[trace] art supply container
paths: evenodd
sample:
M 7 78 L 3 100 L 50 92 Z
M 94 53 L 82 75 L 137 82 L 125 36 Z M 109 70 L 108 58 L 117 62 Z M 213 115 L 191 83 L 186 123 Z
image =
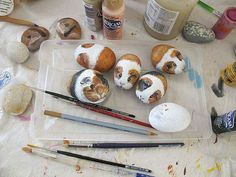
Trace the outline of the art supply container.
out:
M 139 125 L 117 119 L 88 110 L 54 98 L 42 92 L 36 92 L 34 113 L 32 115 L 31 129 L 38 139 L 51 140 L 62 140 L 66 137 L 67 140 L 80 143 L 97 143 L 101 142 L 114 143 L 142 143 L 179 142 L 180 140 L 197 139 L 204 139 L 210 137 L 212 132 L 210 115 L 207 110 L 205 91 L 202 72 L 203 66 L 202 48 L 198 45 L 192 44 L 185 45 L 185 41 L 179 41 L 178 44 L 173 41 L 168 44 L 182 50 L 187 66 L 185 72 L 175 77 L 166 74 L 168 82 L 168 89 L 166 94 L 158 103 L 172 102 L 184 106 L 191 114 L 191 123 L 189 127 L 182 132 L 170 133 L 164 133 L 157 131 L 158 135 L 150 136 L 132 133 L 98 126 L 90 125 L 78 122 L 73 122 L 63 119 L 55 119 L 43 114 L 44 110 L 46 109 L 63 113 L 68 113 L 72 115 L 95 120 L 136 128 L 143 128 Z M 140 57 L 142 65 L 142 73 L 153 70 L 152 64 L 148 58 L 150 58 L 150 53 L 153 47 L 160 43 L 156 41 L 118 40 L 88 40 L 52 41 L 48 40 L 42 44 L 39 54 L 40 67 L 39 70 L 37 88 L 55 92 L 65 95 L 69 95 L 66 82 L 67 83 L 74 74 L 84 68 L 76 64 L 74 60 L 68 60 L 68 58 L 74 58 L 74 52 L 78 45 L 89 43 L 96 43 L 112 48 L 118 59 L 127 52 L 135 54 Z M 103 75 L 108 80 L 111 91 L 108 99 L 100 105 L 135 114 L 137 120 L 148 123 L 149 112 L 156 106 L 156 104 L 148 105 L 141 102 L 132 91 L 128 92 L 119 88 L 115 85 L 113 76 L 109 71 Z
M 6 16 L 10 14 L 11 14 L 14 9 L 15 2 L 13 1 L 15 0 L 0 0 L 0 16 Z
M 223 133 L 227 132 L 236 131 L 235 120 L 236 122 L 236 110 L 235 110 L 233 111 L 232 111 L 223 115 L 215 117 L 216 118 L 212 120 L 212 125 L 213 131 L 217 134 Z
M 232 30 L 232 29 L 236 28 L 236 7 L 230 7 L 225 10 L 222 16 L 216 23 L 213 27 L 212 29 L 215 33 L 217 39 L 224 39 Z
M 122 37 L 123 27 L 124 17 L 125 5 L 124 0 L 115 0 L 117 1 L 111 0 L 104 0 L 103 3 L 102 7 L 103 19 L 103 23 L 104 37 L 110 40 L 120 40 Z
M 85 11 L 87 24 L 88 28 L 92 31 L 96 32 L 102 30 L 102 0 L 83 0 L 84 4 Z
M 225 84 L 232 87 L 235 86 L 236 86 L 236 62 L 234 62 L 234 63 L 227 66 L 227 68 L 225 68 L 225 69 L 221 71 L 221 77 Z
M 147 4 L 146 13 L 145 11 L 144 20 L 144 26 L 148 33 L 155 38 L 161 40 L 169 40 L 175 38 L 181 31 L 194 7 L 197 3 L 197 0 L 149 0 Z

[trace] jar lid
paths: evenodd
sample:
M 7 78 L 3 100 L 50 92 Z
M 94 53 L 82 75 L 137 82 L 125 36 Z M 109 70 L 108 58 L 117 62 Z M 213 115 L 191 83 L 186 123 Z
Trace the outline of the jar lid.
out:
M 236 21 L 236 8 L 231 8 L 227 11 L 227 15 L 230 20 L 235 21 Z
M 122 7 L 124 2 L 124 0 L 104 0 L 104 3 L 107 8 L 112 10 L 116 10 Z

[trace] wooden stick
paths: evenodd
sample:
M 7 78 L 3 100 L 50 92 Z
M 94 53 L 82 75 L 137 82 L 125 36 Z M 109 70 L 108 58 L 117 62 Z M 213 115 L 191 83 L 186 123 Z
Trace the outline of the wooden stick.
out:
M 8 16 L 0 16 L 0 21 L 2 21 L 12 23 L 17 25 L 30 26 L 28 27 L 38 26 L 38 25 L 32 22 L 20 19 L 13 18 Z

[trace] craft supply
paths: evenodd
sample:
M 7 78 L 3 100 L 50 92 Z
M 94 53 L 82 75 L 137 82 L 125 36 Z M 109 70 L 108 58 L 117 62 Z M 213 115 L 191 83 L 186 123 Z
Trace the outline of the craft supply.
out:
M 163 103 L 157 106 L 152 109 L 149 115 L 149 121 L 152 126 L 156 129 L 163 132 L 178 132 L 182 131 L 188 127 L 190 125 L 191 121 L 191 115 L 187 109 L 180 105 L 173 103 Z
M 39 49 L 42 42 L 49 39 L 49 35 L 50 35 L 49 31 L 46 28 L 38 26 L 36 27 L 32 27 L 28 29 L 25 31 L 24 32 L 21 37 L 21 42 L 25 44 L 28 47 L 29 51 L 35 51 Z
M 107 97 L 109 93 L 110 89 L 109 88 L 108 82 L 103 76 L 100 72 L 90 69 L 86 69 L 78 72 L 73 75 L 71 81 L 69 85 L 69 89 L 68 89 L 71 95 L 76 98 L 83 102 L 90 103 L 95 103 L 95 104 L 103 102 Z
M 125 5 L 124 0 L 104 0 L 102 5 L 103 23 L 103 27 L 104 37 L 107 39 L 114 40 L 118 40 L 122 39 L 123 28 L 124 18 Z
M 182 34 L 185 39 L 190 42 L 197 43 L 206 43 L 214 41 L 215 37 L 215 34 L 213 30 L 209 28 L 206 27 L 206 26 L 194 21 L 188 21 L 185 25 L 182 31 Z
M 143 129 L 135 128 L 126 126 L 118 125 L 111 123 L 99 121 L 94 120 L 71 115 L 67 114 L 65 114 L 57 112 L 45 110 L 44 113 L 44 114 L 49 116 L 61 118 L 69 120 L 71 120 L 79 122 L 88 124 L 95 125 L 108 128 L 124 131 L 145 135 L 156 135 L 156 133 Z
M 77 144 L 78 143 L 72 143 L 65 141 L 64 140 L 64 144 L 66 147 L 79 148 L 99 148 L 106 149 L 113 148 L 111 149 L 128 148 L 144 148 L 161 147 L 179 147 L 184 146 L 184 143 L 101 143 L 85 144 L 81 143 Z
M 215 94 L 217 97 L 223 97 L 224 95 L 224 82 L 222 78 L 221 77 L 218 79 L 218 83 L 216 85 L 215 83 L 211 86 L 212 90 Z
M 233 63 L 227 66 L 227 68 L 223 69 L 220 74 L 220 76 L 226 85 L 233 87 L 236 86 L 236 62 Z
M 56 161 L 59 162 L 66 164 L 72 165 L 77 167 L 79 166 L 78 162 L 79 161 L 73 158 L 58 154 L 42 151 L 42 150 L 29 147 L 23 147 L 22 150 L 27 153 L 32 154 L 38 155 L 38 156 L 51 159 Z
M 144 26 L 148 33 L 155 38 L 162 40 L 169 40 L 174 38 L 180 33 L 192 10 L 197 3 L 197 0 L 177 0 L 179 1 L 173 0 L 149 0 L 147 4 L 146 13 L 145 11 L 144 20 Z
M 15 0 L 0 0 L 0 16 L 6 16 L 10 14 L 11 14 L 14 9 L 15 4 L 14 1 Z
M 53 92 L 41 90 L 42 89 L 32 88 L 39 91 L 44 92 L 51 95 L 56 98 L 60 98 L 65 101 L 65 100 L 71 102 L 71 103 L 75 103 L 76 105 L 89 110 L 99 113 L 109 116 L 126 121 L 131 123 L 140 125 L 145 127 L 152 128 L 152 127 L 150 124 L 143 122 L 137 120 L 130 117 L 135 117 L 134 115 L 130 115 L 130 114 L 119 111 L 116 110 L 114 113 L 114 109 L 110 110 L 109 110 L 110 108 L 105 107 L 98 105 L 92 104 L 84 103 L 75 98 L 71 97 L 70 97 Z M 127 114 L 129 115 L 124 115 Z
M 222 115 L 220 116 L 219 117 L 215 109 L 216 108 L 212 108 L 211 116 L 212 124 L 212 128 L 215 134 L 219 134 L 234 131 L 236 131 L 236 110 L 230 112 Z
M 21 42 L 13 41 L 8 43 L 6 48 L 7 54 L 7 55 L 13 62 L 20 63 L 24 63 L 29 57 L 29 51 L 26 45 Z
M 198 3 L 198 5 L 202 7 L 204 9 L 208 11 L 208 12 L 213 14 L 220 18 L 222 15 L 222 13 L 221 12 L 217 10 L 205 3 L 199 0 Z
M 230 7 L 226 9 L 221 17 L 212 28 L 215 33 L 217 39 L 223 39 L 230 34 L 231 31 L 235 28 L 236 28 L 236 7 Z
M 38 25 L 32 22 L 26 20 L 13 18 L 8 16 L 0 16 L 0 21 L 8 22 L 13 24 L 25 26 L 34 27 L 38 26 Z
M 26 111 L 30 104 L 33 94 L 32 90 L 28 87 L 22 84 L 18 84 L 20 85 L 14 85 L 6 92 L 3 104 L 3 108 L 5 112 L 9 114 L 14 116 L 23 114 Z
M 109 48 L 102 45 L 100 44 L 88 43 L 86 44 L 82 44 L 78 46 L 75 50 L 74 54 L 74 58 L 75 58 L 78 64 L 84 68 L 98 70 L 96 71 L 102 72 L 106 72 L 112 69 L 113 66 L 115 65 L 116 59 L 115 53 Z
M 38 91 L 43 92 L 52 96 L 56 98 L 61 98 L 61 99 L 76 103 L 77 105 L 82 107 L 83 108 L 90 109 L 88 108 L 93 107 L 95 108 L 104 110 L 110 112 L 117 114 L 123 115 L 129 117 L 135 118 L 136 117 L 135 115 L 124 112 L 117 110 L 111 108 L 96 104 L 86 103 L 82 102 L 79 100 L 75 98 L 64 95 L 57 93 L 49 91 L 36 88 L 30 87 L 33 89 Z
M 51 150 L 47 148 L 37 146 L 29 144 L 27 145 L 32 148 L 40 149 L 56 154 L 61 154 L 67 156 L 76 158 L 86 160 L 95 162 L 100 163 L 101 163 L 114 166 L 128 169 L 133 170 L 144 172 L 151 173 L 152 171 L 150 169 L 142 168 L 134 166 L 122 164 L 114 162 L 104 160 L 91 157 L 82 155 L 69 152 L 60 150 Z
M 115 84 L 119 87 L 123 88 L 124 89 L 131 89 L 135 84 L 138 80 L 140 76 L 141 70 L 141 61 L 138 56 L 131 54 L 126 54 L 122 56 L 121 57 L 118 61 L 114 70 L 113 76 Z
M 183 59 L 183 57 L 179 50 L 172 46 L 164 44 L 160 44 L 162 45 L 157 45 L 152 49 L 151 58 L 152 65 L 158 70 L 160 70 L 163 72 L 170 74 L 178 74 L 183 72 L 185 68 L 185 62 Z
M 59 20 L 58 21 L 56 27 L 57 34 L 58 34 L 61 39 L 66 40 L 73 40 L 80 39 L 81 37 L 81 28 L 79 24 L 75 19 L 71 18 L 63 18 Z
M 103 23 L 102 22 L 102 0 L 83 0 L 84 4 L 87 25 L 90 30 L 96 32 L 102 30 Z
M 163 97 L 167 89 L 167 81 L 165 77 L 161 72 L 155 71 L 151 71 L 142 75 L 139 80 L 136 89 L 136 96 L 144 103 L 150 104 L 158 101 Z

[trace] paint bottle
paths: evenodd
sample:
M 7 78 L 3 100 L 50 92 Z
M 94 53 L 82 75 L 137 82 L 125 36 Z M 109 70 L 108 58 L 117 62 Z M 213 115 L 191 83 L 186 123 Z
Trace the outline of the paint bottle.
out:
M 87 24 L 88 28 L 92 31 L 96 32 L 102 30 L 102 0 L 83 0 L 84 4 L 85 11 Z
M 223 115 L 214 117 L 213 119 L 212 117 L 212 126 L 214 133 L 219 134 L 227 132 L 236 131 L 236 110 L 232 111 Z
M 157 39 L 164 40 L 169 40 L 175 38 L 182 30 L 182 29 L 186 22 L 190 14 L 197 3 L 198 0 L 148 0 L 146 11 L 144 17 L 144 26 L 147 32 L 153 37 Z
M 230 7 L 225 10 L 222 16 L 216 23 L 213 27 L 212 29 L 215 33 L 217 39 L 223 39 L 227 36 L 229 35 L 232 30 L 232 29 L 236 28 L 236 7 Z
M 102 5 L 103 21 L 103 27 L 104 37 L 111 40 L 118 40 L 122 38 L 123 27 L 124 17 L 125 5 L 124 0 L 104 0 Z

